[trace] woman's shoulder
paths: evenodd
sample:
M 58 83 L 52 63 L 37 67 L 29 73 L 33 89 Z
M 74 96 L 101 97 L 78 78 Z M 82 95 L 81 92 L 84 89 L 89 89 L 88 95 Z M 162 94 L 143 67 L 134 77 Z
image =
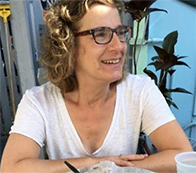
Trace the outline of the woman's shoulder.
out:
M 39 86 L 35 86 L 30 89 L 26 90 L 25 95 L 29 96 L 27 97 L 35 98 L 46 97 L 55 93 L 59 93 L 59 88 L 55 86 L 55 85 L 50 82 L 48 82 Z
M 133 75 L 135 74 L 128 74 L 122 82 L 121 85 L 125 87 L 138 88 L 142 88 L 148 84 L 153 82 L 154 83 L 151 79 L 151 78 L 145 75 L 141 74 Z
M 143 102 L 147 97 L 148 95 L 154 93 L 153 95 L 158 92 L 157 91 L 158 87 L 156 86 L 154 81 L 149 77 L 144 75 L 136 75 L 130 74 L 118 85 L 117 90 L 118 88 L 118 93 L 121 94 L 122 97 L 128 99 L 129 101 L 131 100 L 135 102 L 136 100 L 140 101 L 139 100 Z

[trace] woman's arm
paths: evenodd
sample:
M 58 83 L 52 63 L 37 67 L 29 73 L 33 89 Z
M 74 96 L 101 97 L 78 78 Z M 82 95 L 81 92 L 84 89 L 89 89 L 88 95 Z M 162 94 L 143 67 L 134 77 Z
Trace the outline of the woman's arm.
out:
M 14 133 L 10 135 L 10 136 L 5 148 L 2 160 L 1 166 L 1 170 L 0 172 L 3 173 L 9 172 L 16 173 L 23 172 L 28 173 L 32 172 L 33 173 L 56 173 L 64 173 L 71 170 L 64 164 L 64 161 L 66 160 L 77 168 L 81 168 L 84 167 L 89 166 L 97 162 L 107 160 L 115 162 L 117 165 L 122 166 L 133 166 L 133 164 L 129 161 L 132 160 L 140 160 L 145 158 L 147 156 L 143 155 L 132 155 L 126 156 L 130 159 L 128 160 L 124 160 L 119 157 L 120 156 L 106 157 L 98 157 L 100 158 L 94 157 L 90 157 L 71 159 L 55 160 L 44 160 L 38 159 L 40 151 L 40 147 L 36 142 L 29 138 L 19 134 Z
M 151 170 L 157 172 L 176 172 L 176 168 L 174 159 L 175 155 L 181 152 L 188 151 L 192 151 L 192 148 L 188 140 L 188 139 L 180 126 L 176 120 L 174 120 L 162 126 L 150 134 L 149 137 L 153 144 L 154 144 L 158 151 L 158 153 L 150 155 L 150 156 L 145 159 L 141 161 L 134 161 L 132 162 L 135 166 Z

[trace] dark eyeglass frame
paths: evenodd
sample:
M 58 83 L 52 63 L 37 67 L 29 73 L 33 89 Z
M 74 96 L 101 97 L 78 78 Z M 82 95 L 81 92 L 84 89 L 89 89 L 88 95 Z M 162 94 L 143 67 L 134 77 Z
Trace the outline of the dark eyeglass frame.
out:
M 118 30 L 120 27 L 125 27 L 129 29 L 130 31 L 130 35 L 128 39 L 124 41 L 121 41 L 119 37 L 117 38 L 119 38 L 120 42 L 124 43 L 125 42 L 129 41 L 132 36 L 132 27 L 130 26 L 123 25 L 119 25 L 118 27 L 114 29 L 109 27 L 103 27 L 105 26 L 95 28 L 93 29 L 83 31 L 76 33 L 75 34 L 76 37 L 90 35 L 92 35 L 94 40 L 97 44 L 101 44 L 102 45 L 110 43 L 113 37 L 113 35 L 115 32 L 118 37 Z M 112 33 L 111 37 L 107 42 L 103 43 L 101 43 L 97 42 L 95 35 L 95 31 L 103 29 L 104 29 L 106 28 L 112 31 Z

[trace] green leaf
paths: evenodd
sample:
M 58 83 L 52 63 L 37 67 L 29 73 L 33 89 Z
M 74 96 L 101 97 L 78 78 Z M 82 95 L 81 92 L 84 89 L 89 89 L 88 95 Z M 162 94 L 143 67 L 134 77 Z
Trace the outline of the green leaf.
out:
M 166 98 L 170 100 L 172 100 L 171 93 L 167 91 L 169 90 L 165 88 L 165 92 L 164 90 L 162 94 L 164 95 L 165 99 Z
M 169 33 L 164 39 L 162 46 L 164 50 L 168 52 L 170 54 L 174 54 L 174 47 L 177 42 L 178 34 L 178 32 L 176 31 L 172 31 L 174 32 Z
M 157 11 L 162 12 L 166 12 L 167 14 L 167 11 L 163 9 L 154 8 L 150 8 L 146 10 L 140 10 L 140 13 L 142 17 L 143 18 L 147 17 L 150 13 L 155 12 L 159 12 Z
M 141 19 L 142 19 L 148 16 L 149 15 L 149 11 L 148 10 L 146 11 L 140 11 Z
M 178 107 L 173 101 L 166 99 L 167 102 L 169 106 L 173 106 L 174 108 L 178 109 Z

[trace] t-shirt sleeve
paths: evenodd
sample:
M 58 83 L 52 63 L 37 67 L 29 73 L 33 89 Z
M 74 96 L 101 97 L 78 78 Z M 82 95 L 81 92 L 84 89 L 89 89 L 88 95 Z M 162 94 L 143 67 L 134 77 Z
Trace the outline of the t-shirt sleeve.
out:
M 30 138 L 36 142 L 41 147 L 43 147 L 44 143 L 45 135 L 45 129 L 44 120 L 42 116 L 41 111 L 38 105 L 37 104 L 33 94 L 31 91 L 27 91 L 24 95 L 20 103 L 19 103 L 15 118 L 13 126 L 11 128 L 10 134 L 13 133 L 18 133 Z
M 153 80 L 149 79 L 148 79 L 144 88 L 144 107 L 142 115 L 142 131 L 146 133 L 148 135 L 161 126 L 175 119 L 175 118 L 170 109 L 165 99 L 162 94 L 158 88 L 155 84 Z

